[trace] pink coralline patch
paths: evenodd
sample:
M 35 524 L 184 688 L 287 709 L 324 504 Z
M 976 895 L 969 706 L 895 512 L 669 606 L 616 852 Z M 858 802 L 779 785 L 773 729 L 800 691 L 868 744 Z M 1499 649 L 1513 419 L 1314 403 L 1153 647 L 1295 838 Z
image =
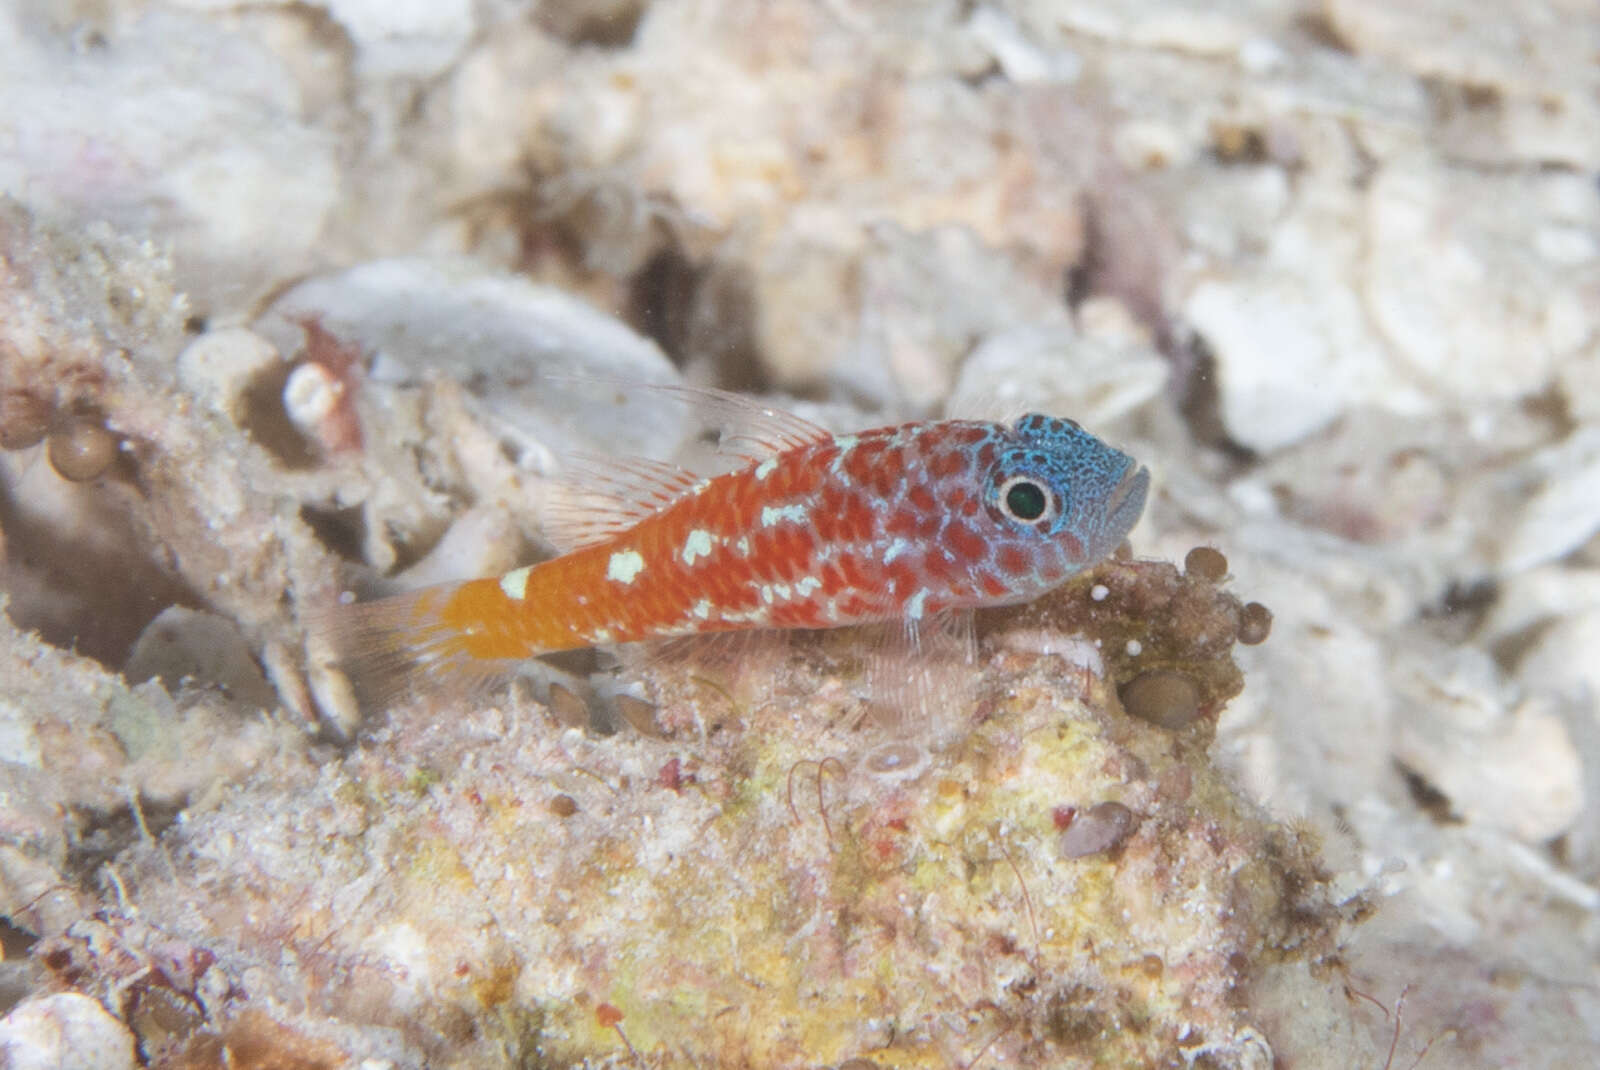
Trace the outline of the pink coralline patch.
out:
M 682 771 L 682 764 L 679 758 L 674 757 L 662 765 L 657 773 L 656 782 L 662 787 L 677 793 L 681 793 L 684 781 Z
M 342 342 L 317 319 L 306 316 L 298 321 L 306 338 L 300 363 L 291 373 L 285 388 L 285 402 L 293 420 L 312 436 L 327 453 L 334 454 L 362 449 L 362 429 L 354 401 L 360 382 L 362 352 L 359 346 Z

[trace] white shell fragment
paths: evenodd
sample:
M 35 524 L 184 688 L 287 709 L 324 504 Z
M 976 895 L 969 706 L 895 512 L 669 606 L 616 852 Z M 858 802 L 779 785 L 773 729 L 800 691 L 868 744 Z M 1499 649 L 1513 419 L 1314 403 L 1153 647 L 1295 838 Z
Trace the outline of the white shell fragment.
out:
M 133 1034 L 94 999 L 78 993 L 68 992 L 22 1002 L 0 1020 L 0 1052 L 9 1070 L 56 1070 L 67 1066 L 93 1067 L 102 1070 L 131 1070 L 138 1065 Z
M 308 436 L 315 436 L 321 423 L 336 410 L 345 392 L 343 385 L 336 376 L 317 363 L 305 363 L 296 367 L 290 374 L 285 384 L 283 395 L 284 408 L 291 421 Z
M 298 319 L 313 316 L 343 342 L 357 344 L 385 369 L 376 382 L 401 387 L 439 376 L 470 387 L 469 405 L 494 427 L 533 446 L 594 449 L 602 443 L 607 453 L 659 455 L 678 445 L 684 413 L 654 397 L 631 397 L 569 380 L 573 376 L 619 384 L 675 382 L 677 372 L 654 345 L 578 298 L 461 260 L 412 258 L 368 263 L 344 272 L 310 279 L 281 296 L 261 327 L 292 348 L 299 343 Z M 311 374 L 295 398 L 307 420 L 335 400 L 331 386 Z
M 274 704 L 274 694 L 256 664 L 242 635 L 233 621 L 215 614 L 171 605 L 150 622 L 135 644 L 123 671 L 130 683 L 159 678 L 168 691 L 176 694 L 183 685 L 218 689 L 243 704 L 269 710 Z
M 1543 473 L 1543 480 L 1511 522 L 1501 555 L 1504 572 L 1515 573 L 1562 558 L 1600 532 L 1600 425 L 1578 429 L 1571 437 L 1533 457 L 1528 470 Z
M 991 335 L 966 358 L 947 405 L 950 411 L 964 416 L 1003 419 L 1028 411 L 1067 412 L 1086 426 L 1100 428 L 1127 415 L 1158 395 L 1167 382 L 1170 366 L 1153 348 L 1130 340 L 1121 344 L 1059 328 L 1018 327 Z
M 10 147 L 0 171 L 0 190 L 40 208 L 160 235 L 173 245 L 180 278 L 194 301 L 203 306 L 246 301 L 282 276 L 309 267 L 309 253 L 341 191 L 336 136 L 305 121 L 290 73 L 263 43 L 229 31 L 218 22 L 158 6 L 100 35 L 97 47 L 76 49 L 13 11 L 0 16 L 6 49 L 0 139 Z
M 1392 674 L 1402 705 L 1396 721 L 1396 758 L 1448 798 L 1450 807 L 1472 824 L 1502 830 L 1532 844 L 1547 841 L 1569 829 L 1582 811 L 1584 772 L 1576 749 L 1555 703 L 1543 698 L 1520 698 L 1487 658 L 1467 651 L 1424 659 L 1419 650 L 1399 660 Z
M 208 331 L 184 348 L 177 358 L 177 376 L 183 387 L 238 424 L 245 422 L 247 412 L 245 394 L 252 384 L 281 365 L 283 359 L 270 341 L 246 328 L 233 327 Z

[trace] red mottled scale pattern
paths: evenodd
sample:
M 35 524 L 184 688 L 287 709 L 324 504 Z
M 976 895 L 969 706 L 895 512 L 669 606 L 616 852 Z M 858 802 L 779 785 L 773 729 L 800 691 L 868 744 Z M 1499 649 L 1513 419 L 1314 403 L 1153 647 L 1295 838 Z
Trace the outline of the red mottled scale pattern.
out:
M 973 592 L 969 566 L 986 555 L 989 546 L 965 523 L 950 524 L 949 499 L 977 508 L 976 486 L 961 448 L 983 438 L 981 431 L 941 437 L 935 425 L 908 425 L 837 440 L 830 438 L 712 480 L 613 539 L 579 549 L 529 570 L 520 597 L 509 596 L 498 579 L 463 583 L 442 611 L 446 626 L 464 633 L 463 648 L 474 658 L 507 658 L 605 643 L 755 627 L 820 627 L 896 616 L 916 592 L 927 590 L 928 610 Z M 938 538 L 943 527 L 950 555 L 903 550 L 887 565 L 883 559 L 893 541 L 921 542 Z M 629 562 L 637 554 L 637 570 L 623 582 L 612 562 Z M 967 486 L 940 486 L 965 475 Z M 696 538 L 702 552 L 685 555 Z

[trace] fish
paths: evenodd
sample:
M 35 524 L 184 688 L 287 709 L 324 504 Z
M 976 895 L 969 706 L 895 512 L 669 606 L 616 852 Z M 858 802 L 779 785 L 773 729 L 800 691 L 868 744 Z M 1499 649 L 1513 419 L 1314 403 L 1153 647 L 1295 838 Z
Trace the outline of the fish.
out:
M 729 470 L 708 476 L 650 459 L 580 458 L 568 466 L 565 506 L 549 510 L 549 536 L 564 553 L 499 575 L 431 586 L 388 598 L 336 607 L 320 625 L 344 659 L 397 693 L 418 679 L 491 678 L 510 664 L 561 651 L 754 630 L 827 629 L 880 623 L 900 632 L 914 649 L 925 636 L 969 629 L 974 609 L 1029 602 L 1114 553 L 1143 513 L 1150 480 L 1148 469 L 1069 419 L 1032 412 L 1008 422 L 948 419 L 904 423 L 843 434 L 739 395 L 681 387 L 655 387 L 686 396 L 724 421 Z

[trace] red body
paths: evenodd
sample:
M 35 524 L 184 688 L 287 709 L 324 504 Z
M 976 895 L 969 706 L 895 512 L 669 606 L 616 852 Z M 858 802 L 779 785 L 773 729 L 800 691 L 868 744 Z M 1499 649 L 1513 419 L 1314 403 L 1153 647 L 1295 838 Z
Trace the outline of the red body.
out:
M 501 576 L 434 588 L 354 608 L 353 627 L 370 633 L 364 646 L 421 663 L 499 661 L 588 646 L 754 628 L 819 628 L 896 619 L 918 620 L 945 611 L 1028 600 L 1112 552 L 1141 512 L 1148 476 L 1135 462 L 1067 421 L 1032 415 L 1014 425 L 959 420 L 909 424 L 836 437 L 820 430 L 734 472 L 699 481 L 677 469 L 659 465 L 629 485 L 660 507 L 612 503 L 625 522 L 593 524 L 586 544 L 554 559 Z M 1019 482 L 1027 485 L 1021 498 L 1007 495 Z

